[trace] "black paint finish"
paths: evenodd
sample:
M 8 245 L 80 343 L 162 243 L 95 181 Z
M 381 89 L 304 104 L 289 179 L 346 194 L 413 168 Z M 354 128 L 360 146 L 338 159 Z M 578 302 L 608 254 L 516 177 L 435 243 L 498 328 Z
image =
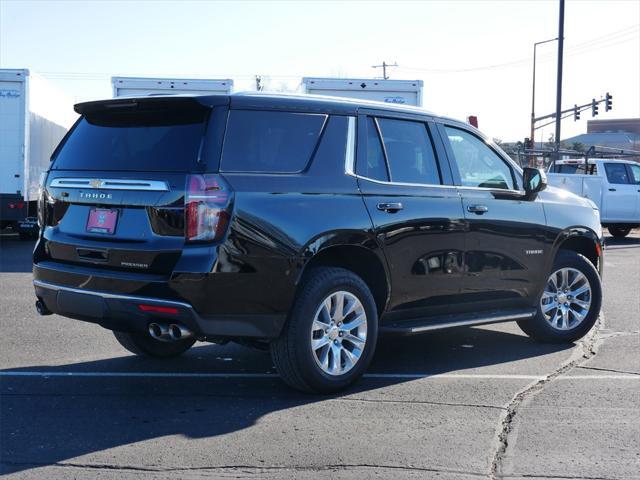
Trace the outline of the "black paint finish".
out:
M 551 187 L 528 200 L 521 192 L 461 187 L 435 120 L 480 134 L 470 126 L 446 119 L 438 119 L 419 110 L 346 101 L 243 95 L 227 97 L 186 97 L 212 110 L 196 172 L 70 171 L 51 169 L 44 198 L 46 222 L 34 252 L 34 279 L 80 290 L 177 301 L 190 305 L 198 319 L 192 326 L 202 337 L 277 337 L 308 266 L 339 261 L 367 259 L 361 270 L 375 273 L 364 279 L 375 290 L 383 324 L 428 316 L 534 307 L 558 248 L 579 249 L 602 268 L 602 234 L 597 215 L 588 201 Z M 306 170 L 292 174 L 218 173 L 228 108 L 318 113 L 329 116 Z M 442 180 L 440 185 L 391 184 L 355 176 L 349 169 L 348 134 L 349 117 L 356 127 L 354 161 L 359 162 L 366 148 L 365 120 L 368 114 L 424 121 L 433 141 Z M 186 179 L 189 173 L 217 173 L 231 186 L 234 196 L 231 219 L 223 240 L 213 244 L 187 245 L 184 241 L 184 204 Z M 108 199 L 87 199 L 80 196 L 82 190 L 50 187 L 52 180 L 62 177 L 162 180 L 169 184 L 169 192 L 90 190 L 111 195 Z M 86 233 L 87 214 L 92 206 L 116 208 L 120 213 L 115 235 Z M 128 321 L 125 307 L 102 311 L 99 323 L 107 328 L 138 329 L 152 318 L 137 311 Z M 37 289 L 49 309 L 65 315 L 91 321 L 84 312 L 74 312 L 68 297 L 64 301 L 64 312 L 56 295 Z M 79 105 L 78 111 L 104 108 L 122 100 Z M 155 97 L 136 102 L 172 102 L 176 99 Z M 521 178 L 520 169 L 504 156 L 515 177 Z

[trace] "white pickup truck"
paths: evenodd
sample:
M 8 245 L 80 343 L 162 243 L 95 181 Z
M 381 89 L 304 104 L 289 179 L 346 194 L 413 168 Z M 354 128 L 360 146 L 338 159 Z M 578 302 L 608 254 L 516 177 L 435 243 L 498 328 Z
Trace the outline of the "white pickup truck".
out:
M 592 200 L 598 207 L 600 211 L 602 225 L 608 228 L 609 232 L 615 237 L 623 237 L 629 234 L 632 228 L 640 227 L 640 163 L 628 160 L 594 158 L 587 161 L 583 159 L 559 160 L 554 163 L 547 174 L 549 184 L 569 191 Z

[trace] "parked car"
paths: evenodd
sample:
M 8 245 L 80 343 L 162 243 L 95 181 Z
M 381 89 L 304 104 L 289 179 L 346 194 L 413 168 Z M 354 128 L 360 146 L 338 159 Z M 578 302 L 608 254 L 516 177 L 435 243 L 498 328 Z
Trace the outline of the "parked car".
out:
M 531 337 L 546 342 L 571 342 L 584 336 L 593 326 L 601 306 L 602 235 L 598 211 L 592 201 L 547 186 L 544 171 L 518 168 L 498 147 L 470 125 L 411 107 L 320 97 L 239 94 L 226 96 L 179 96 L 118 99 L 77 104 L 76 111 L 82 116 L 54 153 L 39 205 L 40 235 L 34 251 L 34 282 L 38 311 L 93 322 L 114 331 L 116 339 L 132 353 L 168 358 L 186 352 L 197 340 L 220 343 L 233 341 L 270 349 L 276 367 L 286 383 L 304 391 L 329 392 L 346 387 L 362 375 L 372 359 L 379 333 L 412 334 L 450 327 L 514 321 Z
M 640 163 L 629 160 L 605 159 L 573 159 L 571 160 L 559 160 L 552 165 L 548 177 L 548 182 L 552 185 L 568 190 L 576 194 L 592 200 L 599 207 L 601 214 L 601 222 L 609 231 L 612 236 L 621 238 L 627 236 L 633 228 L 640 227 Z

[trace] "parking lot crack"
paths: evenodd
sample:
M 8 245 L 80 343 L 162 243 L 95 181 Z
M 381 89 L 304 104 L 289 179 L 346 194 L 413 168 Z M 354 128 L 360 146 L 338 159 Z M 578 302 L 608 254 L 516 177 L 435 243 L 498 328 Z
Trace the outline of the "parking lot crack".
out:
M 604 368 L 588 366 L 578 365 L 576 368 L 588 370 L 600 371 L 607 372 L 623 374 L 634 375 L 640 375 L 640 373 L 638 372 L 634 372 L 622 370 Z
M 591 332 L 576 344 L 569 359 L 554 370 L 529 384 L 519 391 L 515 395 L 506 407 L 500 419 L 490 465 L 489 478 L 493 480 L 503 478 L 502 471 L 503 462 L 509 445 L 509 436 L 514 426 L 514 422 L 519 408 L 524 401 L 542 391 L 554 379 L 579 366 L 596 355 L 600 344 L 605 340 L 599 336 L 600 330 L 604 328 L 604 317 L 602 312 Z
M 481 408 L 495 409 L 502 410 L 506 410 L 508 407 L 495 405 L 466 403 L 458 403 L 442 402 L 419 400 L 401 400 L 379 399 L 349 398 L 336 398 L 332 400 L 339 401 L 361 402 L 376 403 L 407 404 L 417 404 L 445 406 Z
M 3 462 L 1 465 L 19 467 L 51 467 L 68 469 L 105 470 L 128 472 L 166 473 L 175 472 L 200 472 L 243 471 L 251 474 L 268 471 L 315 472 L 362 469 L 384 469 L 388 470 L 454 474 L 475 477 L 486 477 L 483 473 L 444 468 L 386 464 L 362 463 L 341 463 L 313 466 L 280 466 L 258 465 L 242 465 L 234 464 L 228 465 L 183 466 L 167 467 L 150 465 L 142 466 L 65 462 L 57 463 L 33 462 Z

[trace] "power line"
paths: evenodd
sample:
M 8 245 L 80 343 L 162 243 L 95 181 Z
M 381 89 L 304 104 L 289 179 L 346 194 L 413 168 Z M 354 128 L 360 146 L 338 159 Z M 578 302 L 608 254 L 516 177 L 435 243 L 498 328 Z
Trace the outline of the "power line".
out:
M 635 39 L 637 31 L 639 31 L 640 25 L 636 24 L 610 33 L 569 47 L 565 50 L 574 54 L 583 51 L 588 51 L 591 46 L 600 42 L 608 42 L 612 40 L 620 40 L 627 36 L 631 37 L 622 41 L 605 45 L 607 47 L 630 41 Z M 413 67 L 399 67 L 400 70 L 418 71 L 430 73 L 461 73 L 474 71 L 489 70 L 514 66 L 522 64 L 527 64 L 531 62 L 531 58 L 523 58 L 521 59 L 498 64 L 458 69 L 436 69 Z M 553 54 L 549 54 L 539 57 L 542 60 L 553 58 Z

